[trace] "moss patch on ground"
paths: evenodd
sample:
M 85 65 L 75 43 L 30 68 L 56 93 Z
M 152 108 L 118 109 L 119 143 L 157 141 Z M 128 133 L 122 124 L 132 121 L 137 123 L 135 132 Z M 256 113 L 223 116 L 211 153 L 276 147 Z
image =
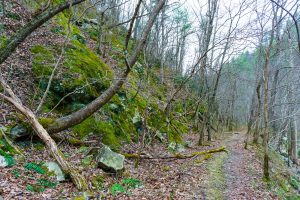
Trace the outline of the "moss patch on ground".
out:
M 206 194 L 207 199 L 216 200 L 220 200 L 225 199 L 223 193 L 226 187 L 225 179 L 225 175 L 223 170 L 224 162 L 228 156 L 228 154 L 226 153 L 220 153 L 219 155 L 214 157 L 213 159 L 209 161 L 207 166 L 208 172 L 208 185 L 207 189 Z

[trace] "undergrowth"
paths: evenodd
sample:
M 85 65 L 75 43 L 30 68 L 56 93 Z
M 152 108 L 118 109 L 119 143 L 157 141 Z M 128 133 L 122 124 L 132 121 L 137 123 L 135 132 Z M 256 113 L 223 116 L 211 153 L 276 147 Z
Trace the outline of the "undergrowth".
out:
M 271 175 L 270 180 L 266 183 L 270 192 L 275 195 L 281 199 L 288 200 L 299 200 L 300 198 L 300 197 L 298 193 L 300 183 L 298 178 L 293 175 L 289 169 L 285 162 L 278 153 L 270 149 L 269 148 L 270 166 L 270 170 L 273 172 L 269 174 Z M 256 153 L 258 157 L 262 160 L 263 160 L 263 158 L 264 152 L 262 148 L 256 146 Z

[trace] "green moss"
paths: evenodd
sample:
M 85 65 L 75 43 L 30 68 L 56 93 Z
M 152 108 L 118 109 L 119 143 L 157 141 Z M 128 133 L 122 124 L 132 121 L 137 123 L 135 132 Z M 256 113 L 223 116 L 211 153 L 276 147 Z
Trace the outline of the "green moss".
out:
M 61 13 L 57 15 L 56 14 L 55 20 L 58 25 L 64 30 L 60 32 L 65 35 L 70 35 L 74 38 L 73 36 L 75 35 L 79 35 L 83 37 L 84 37 L 81 32 L 79 28 L 71 23 L 69 25 L 69 20 L 68 18 L 69 12 L 63 12 L 65 13 Z M 69 32 L 70 30 L 70 34 Z
M 7 44 L 8 38 L 6 36 L 2 35 L 0 35 L 0 48 L 2 48 L 6 46 Z M 0 32 L 1 34 L 1 30 L 0 28 Z
M 127 142 L 131 142 L 132 141 L 132 137 L 135 137 L 137 133 L 134 125 L 132 122 L 132 114 L 127 113 L 129 112 L 124 112 L 116 116 L 115 114 L 113 117 L 113 121 L 115 122 L 116 134 L 119 137 L 127 141 Z
M 300 200 L 300 196 L 298 195 L 294 195 L 296 194 L 292 195 L 288 195 L 284 198 L 287 200 Z
M 66 54 L 66 58 L 64 64 L 69 70 L 69 76 L 65 76 L 62 82 L 62 87 L 69 91 L 72 91 L 79 87 L 86 85 L 86 87 L 82 89 L 82 91 L 73 96 L 73 101 L 84 102 L 88 103 L 85 100 L 89 102 L 91 98 L 95 98 L 99 96 L 101 92 L 109 87 L 112 79 L 113 79 L 113 74 L 111 70 L 100 59 L 95 53 L 79 42 L 75 40 L 71 48 L 67 49 Z M 89 83 L 93 85 L 87 85 Z
M 47 100 L 43 109 L 44 110 L 54 107 L 59 100 L 67 94 L 77 91 L 77 92 L 67 97 L 60 106 L 64 106 L 64 112 L 73 112 L 98 97 L 103 91 L 109 87 L 113 76 L 112 70 L 92 51 L 84 45 L 76 40 L 73 40 L 72 45 L 65 49 L 64 61 L 59 69 L 60 71 L 64 69 L 63 75 L 59 77 L 54 77 Z M 40 94 L 41 96 L 47 87 L 48 80 L 52 72 L 55 61 L 55 52 L 57 52 L 57 47 L 51 46 L 47 47 L 39 45 L 32 48 L 31 51 L 34 55 L 34 61 L 33 59 L 32 69 L 40 89 L 41 89 Z
M 31 52 L 35 55 L 32 65 L 32 70 L 35 76 L 37 77 L 41 77 L 50 76 L 52 72 L 53 69 L 54 57 L 53 49 L 50 49 L 40 45 L 37 45 L 31 48 Z
M 113 126 L 110 122 L 102 121 L 98 121 L 92 116 L 87 119 L 81 123 L 73 127 L 72 129 L 78 136 L 82 138 L 86 137 L 89 133 L 99 134 L 102 138 L 102 142 L 107 145 L 117 150 L 120 146 L 119 142 L 115 134 L 115 129 Z
M 15 13 L 10 11 L 6 11 L 6 17 L 10 18 L 17 21 L 21 20 L 20 14 L 19 16 L 17 13 Z
M 100 175 L 96 176 L 93 176 L 91 180 L 91 182 L 93 186 L 94 187 L 95 187 L 97 191 L 100 191 L 104 189 L 104 177 Z
M 118 149 L 120 146 L 119 142 L 115 134 L 115 130 L 111 123 L 107 122 L 97 122 L 96 126 L 98 134 L 102 134 L 102 142 L 105 144 L 110 146 L 115 149 Z
M 75 126 L 72 128 L 73 132 L 74 132 L 81 138 L 82 138 L 86 136 L 90 133 L 94 131 L 95 121 L 93 117 L 90 117 L 88 118 L 79 124 Z
M 54 123 L 56 119 L 52 118 L 39 118 L 39 121 L 44 128 L 47 128 L 49 125 Z
M 176 101 L 178 102 L 175 102 L 173 110 L 176 112 L 183 113 L 184 111 L 183 103 L 180 101 Z
M 299 189 L 299 183 L 296 178 L 292 177 L 290 179 L 290 183 L 293 188 L 297 190 Z

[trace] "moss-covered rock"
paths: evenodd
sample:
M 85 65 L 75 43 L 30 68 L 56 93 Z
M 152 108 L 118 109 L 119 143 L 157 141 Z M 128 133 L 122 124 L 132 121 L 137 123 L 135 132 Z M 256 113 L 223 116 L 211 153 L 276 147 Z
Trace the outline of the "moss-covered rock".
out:
M 113 78 L 113 74 L 110 68 L 108 68 L 94 52 L 87 47 L 76 40 L 73 40 L 71 45 L 66 48 L 63 62 L 58 71 L 64 71 L 63 76 L 56 76 L 52 82 L 47 100 L 45 104 L 48 108 L 54 107 L 58 101 L 66 95 L 68 95 L 60 105 L 66 113 L 71 112 L 80 108 L 99 96 L 104 90 L 108 88 Z M 45 47 L 45 46 L 38 45 L 33 47 L 31 51 L 34 55 L 32 66 L 33 73 L 40 89 L 41 89 L 41 95 L 46 90 L 49 78 L 51 74 L 57 57 L 56 52 L 58 47 L 52 46 Z
M 92 133 L 101 137 L 103 143 L 115 149 L 118 149 L 120 145 L 118 140 L 115 134 L 115 129 L 112 124 L 111 122 L 103 121 L 99 121 L 94 118 L 94 116 L 92 116 L 87 119 L 81 123 L 73 127 L 72 129 L 79 137 L 83 138 L 89 134 L 90 133 Z

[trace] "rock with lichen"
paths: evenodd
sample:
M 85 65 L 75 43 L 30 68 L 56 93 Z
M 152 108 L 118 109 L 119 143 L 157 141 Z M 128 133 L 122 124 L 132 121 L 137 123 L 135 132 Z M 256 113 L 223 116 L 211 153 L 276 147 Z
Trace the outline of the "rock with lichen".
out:
M 107 171 L 115 173 L 124 170 L 124 162 L 125 158 L 124 156 L 113 151 L 107 146 L 105 145 L 103 145 L 96 156 L 96 160 L 98 164 L 99 167 L 105 171 Z

